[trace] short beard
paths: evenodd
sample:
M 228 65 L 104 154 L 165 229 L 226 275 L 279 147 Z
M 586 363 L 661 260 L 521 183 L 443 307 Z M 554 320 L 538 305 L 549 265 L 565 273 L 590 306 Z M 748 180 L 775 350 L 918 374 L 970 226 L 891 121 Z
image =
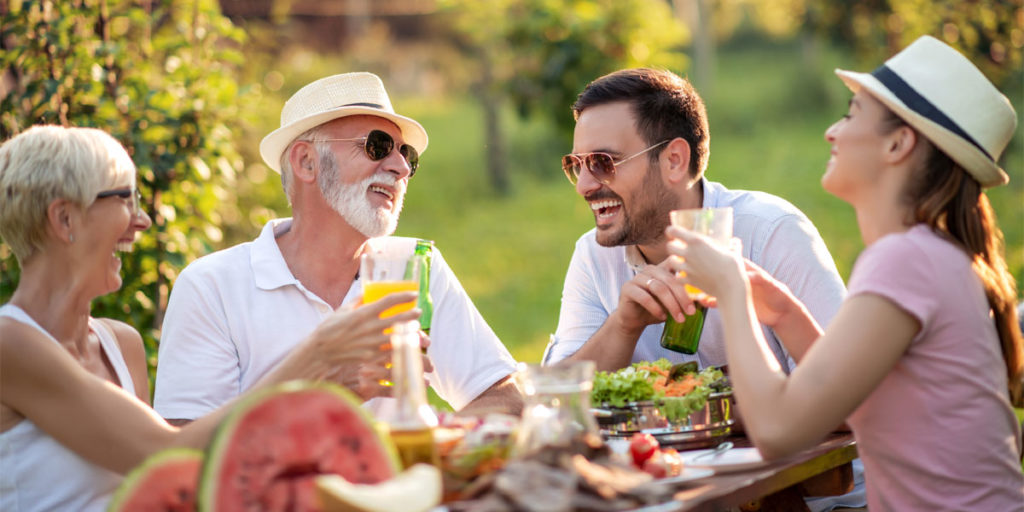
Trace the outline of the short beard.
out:
M 372 175 L 359 182 L 351 184 L 342 183 L 339 175 L 337 161 L 332 151 L 325 146 L 321 149 L 318 144 L 321 171 L 317 178 L 318 185 L 325 200 L 347 223 L 368 238 L 391 235 L 396 229 L 404 201 L 404 191 L 391 174 L 383 173 Z M 366 191 L 374 183 L 386 184 L 397 190 L 393 201 L 396 207 L 393 212 L 371 206 Z
M 649 163 L 641 187 L 630 196 L 630 204 L 634 205 L 635 211 L 627 211 L 625 202 L 623 202 L 623 225 L 619 230 L 612 232 L 597 232 L 596 241 L 601 245 L 606 247 L 647 244 L 656 242 L 664 237 L 664 231 L 670 222 L 669 216 L 676 200 L 672 192 L 660 182 L 660 170 L 657 163 Z

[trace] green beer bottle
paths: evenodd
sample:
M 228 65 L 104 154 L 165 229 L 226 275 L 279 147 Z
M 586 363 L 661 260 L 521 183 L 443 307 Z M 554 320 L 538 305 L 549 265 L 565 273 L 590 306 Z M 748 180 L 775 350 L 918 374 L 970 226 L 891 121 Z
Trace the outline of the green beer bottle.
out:
M 419 292 L 417 306 L 422 312 L 420 319 L 421 330 L 429 335 L 431 326 L 433 307 L 429 289 L 430 285 L 430 276 L 431 258 L 433 247 L 433 240 L 417 240 L 414 253 L 415 257 L 420 259 Z
M 683 322 L 676 322 L 670 315 L 666 320 L 660 342 L 662 347 L 673 351 L 691 355 L 697 352 L 707 308 L 695 303 L 696 311 L 693 315 L 687 316 Z

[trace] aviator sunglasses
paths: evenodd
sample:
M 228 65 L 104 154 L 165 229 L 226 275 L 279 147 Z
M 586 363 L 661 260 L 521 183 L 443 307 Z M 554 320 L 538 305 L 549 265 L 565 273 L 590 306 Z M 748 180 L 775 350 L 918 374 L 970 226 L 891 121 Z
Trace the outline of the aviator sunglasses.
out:
M 129 205 L 133 215 L 137 217 L 139 215 L 141 206 L 141 193 L 138 188 L 123 188 L 121 189 L 117 189 L 102 191 L 96 195 L 96 200 L 114 196 L 129 200 L 130 201 Z
M 379 130 L 372 130 L 366 137 L 317 139 L 317 142 L 322 141 L 364 141 L 364 150 L 367 157 L 374 161 L 379 161 L 385 158 L 391 153 L 395 146 L 395 142 L 391 135 L 386 132 Z M 408 144 L 403 144 L 398 148 L 399 152 L 409 165 L 410 169 L 410 178 L 414 175 L 418 168 L 419 156 L 415 148 Z
M 651 146 L 639 152 L 617 161 L 609 154 L 600 152 L 581 154 L 568 154 L 562 157 L 562 169 L 571 183 L 576 186 L 579 175 L 585 166 L 594 178 L 607 186 L 615 175 L 615 167 L 669 142 L 671 138 Z

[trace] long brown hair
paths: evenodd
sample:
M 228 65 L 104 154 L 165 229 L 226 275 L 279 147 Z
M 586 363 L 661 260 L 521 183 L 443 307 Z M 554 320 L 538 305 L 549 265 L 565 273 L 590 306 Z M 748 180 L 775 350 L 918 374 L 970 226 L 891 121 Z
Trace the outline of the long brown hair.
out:
M 967 251 L 972 259 L 972 267 L 982 282 L 993 316 L 1006 366 L 1011 403 L 1019 407 L 1024 401 L 1024 342 L 1017 314 L 1017 296 L 1015 280 L 1008 270 L 1004 257 L 1004 236 L 997 224 L 995 214 L 979 182 L 948 156 L 928 141 L 929 152 L 922 171 L 915 173 L 904 192 L 904 200 L 913 207 L 913 222 L 927 224 Z M 890 131 L 901 126 L 911 127 L 890 111 L 884 126 Z M 918 131 L 918 141 L 928 140 Z

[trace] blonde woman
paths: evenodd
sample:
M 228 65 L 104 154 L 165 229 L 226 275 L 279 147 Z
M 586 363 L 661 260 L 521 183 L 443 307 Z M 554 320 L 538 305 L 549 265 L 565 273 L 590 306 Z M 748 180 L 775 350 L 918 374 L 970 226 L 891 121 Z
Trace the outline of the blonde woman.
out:
M 137 234 L 152 223 L 138 201 L 135 167 L 122 145 L 98 129 L 37 126 L 0 145 L 0 235 L 18 259 L 22 275 L 10 302 L 0 307 L 0 511 L 102 510 L 122 474 L 156 451 L 173 446 L 204 447 L 227 406 L 181 429 L 169 425 L 150 409 L 144 349 L 139 334 L 125 323 L 90 317 L 90 300 L 118 289 L 121 285 L 119 252 L 130 251 Z M 263 385 L 295 378 L 321 378 L 339 365 L 364 357 L 387 341 L 381 332 L 395 321 L 416 318 L 416 311 L 382 320 L 377 317 L 387 306 L 415 297 L 410 293 L 367 306 L 334 313 L 262 381 Z
M 1005 184 L 1009 178 L 996 162 L 1015 130 L 1016 115 L 1006 98 L 961 54 L 932 37 L 922 37 L 871 74 L 836 71 L 854 94 L 847 114 L 825 132 L 833 150 L 822 183 L 826 190 L 853 205 L 866 248 L 852 270 L 848 298 L 823 332 L 787 290 L 762 272 L 690 231 L 669 227 L 675 270 L 687 273 L 683 279 L 715 296 L 726 327 L 726 351 L 738 400 L 742 403 L 747 432 L 765 457 L 776 458 L 807 448 L 844 420 L 852 426 L 865 467 L 869 510 L 1024 510 L 1024 477 L 1020 469 L 1021 431 L 1011 406 L 1011 396 L 1019 402 L 1024 358 L 1017 316 L 1015 285 L 1002 257 L 1002 236 L 982 188 Z M 788 345 L 811 348 L 789 377 L 780 371 L 762 341 L 757 319 L 774 327 Z

